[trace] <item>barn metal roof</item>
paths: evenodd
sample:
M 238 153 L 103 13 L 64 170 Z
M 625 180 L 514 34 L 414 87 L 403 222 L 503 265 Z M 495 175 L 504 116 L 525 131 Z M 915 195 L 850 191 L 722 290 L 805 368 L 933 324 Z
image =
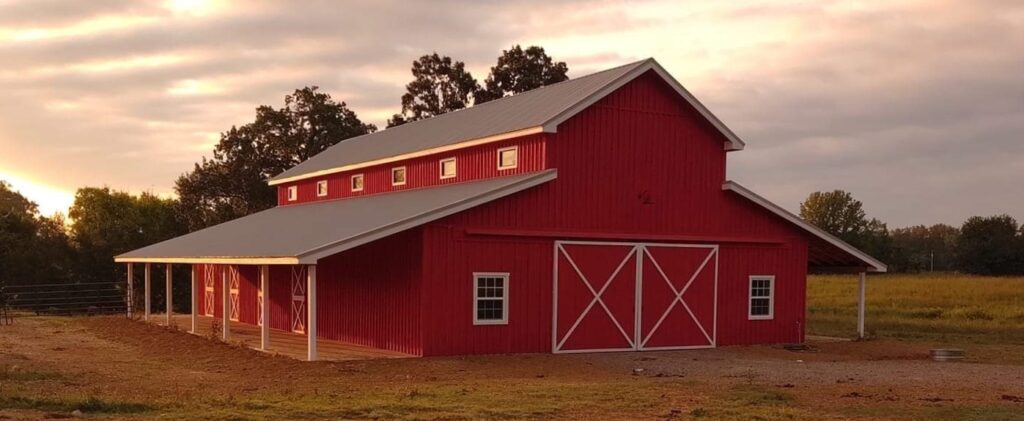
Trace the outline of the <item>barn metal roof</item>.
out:
M 290 206 L 280 206 L 116 256 L 116 262 L 196 263 L 291 264 L 314 264 L 316 260 L 437 219 L 462 211 L 552 180 L 556 177 L 555 169 L 542 172 L 455 184 L 445 186 Z
M 733 181 L 727 181 L 722 186 L 723 190 L 732 191 L 790 222 L 812 235 L 812 239 L 809 244 L 809 263 L 825 268 L 850 267 L 866 267 L 869 272 L 887 272 L 887 265 L 871 256 L 823 230 L 805 221 L 798 216 L 773 203 L 761 196 Z
M 726 150 L 741 150 L 745 145 L 740 139 L 654 60 L 650 58 L 467 108 L 342 141 L 335 145 L 269 180 L 272 185 L 430 154 L 541 132 L 553 133 L 561 123 L 625 84 L 648 71 L 655 71 L 682 97 L 688 102 L 726 137 Z

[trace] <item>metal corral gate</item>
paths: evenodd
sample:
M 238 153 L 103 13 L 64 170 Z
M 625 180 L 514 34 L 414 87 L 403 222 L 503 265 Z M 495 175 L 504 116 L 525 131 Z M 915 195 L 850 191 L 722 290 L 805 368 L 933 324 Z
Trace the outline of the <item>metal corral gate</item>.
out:
M 553 353 L 711 348 L 716 346 L 717 330 L 717 295 L 719 246 L 714 245 L 606 242 L 556 241 L 554 246 Z

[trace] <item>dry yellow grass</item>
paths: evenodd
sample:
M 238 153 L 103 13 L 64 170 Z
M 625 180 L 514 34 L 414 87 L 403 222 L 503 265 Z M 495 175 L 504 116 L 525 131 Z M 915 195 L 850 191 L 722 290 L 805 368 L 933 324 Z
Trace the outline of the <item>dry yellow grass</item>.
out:
M 868 276 L 867 330 L 871 336 L 895 338 L 935 340 L 953 340 L 977 343 L 1024 344 L 1024 277 L 984 277 L 958 274 L 939 273 L 935 274 L 901 274 Z M 834 336 L 852 336 L 856 334 L 857 279 L 856 275 L 815 275 L 808 278 L 808 329 L 810 334 Z

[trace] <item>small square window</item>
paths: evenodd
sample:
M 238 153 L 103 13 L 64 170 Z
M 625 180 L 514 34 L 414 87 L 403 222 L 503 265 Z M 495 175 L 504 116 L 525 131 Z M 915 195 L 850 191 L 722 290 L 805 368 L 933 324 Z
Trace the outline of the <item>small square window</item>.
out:
M 350 184 L 351 188 L 351 191 L 356 192 L 362 191 L 364 187 L 364 178 L 363 174 L 356 174 L 351 176 Z
M 318 197 L 322 197 L 327 196 L 328 192 L 328 184 L 327 180 L 322 180 L 317 182 L 317 195 Z
M 474 303 L 473 312 L 475 325 L 503 325 L 508 324 L 508 298 L 507 293 L 509 273 L 474 273 Z
M 394 186 L 406 185 L 406 167 L 396 167 L 392 169 L 392 176 L 391 178 L 393 187 Z
M 750 276 L 749 305 L 748 319 L 753 320 L 764 320 L 773 319 L 774 309 L 774 276 Z
M 443 179 L 453 178 L 456 177 L 456 158 L 448 158 L 440 160 L 440 178 Z
M 503 170 L 516 168 L 518 163 L 518 149 L 517 145 L 512 147 L 504 148 L 498 150 L 498 169 Z
M 287 200 L 289 201 L 293 201 L 297 200 L 297 186 L 289 186 L 287 189 Z

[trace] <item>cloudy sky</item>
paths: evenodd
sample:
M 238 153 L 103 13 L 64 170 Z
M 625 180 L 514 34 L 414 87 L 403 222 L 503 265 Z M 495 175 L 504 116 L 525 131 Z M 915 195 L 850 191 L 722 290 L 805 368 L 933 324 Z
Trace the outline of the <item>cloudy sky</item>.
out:
M 521 2 L 307 2 L 303 4 L 186 0 L 168 2 L 0 0 L 0 176 L 40 204 L 45 213 L 67 209 L 75 188 L 86 185 L 172 195 L 173 180 L 209 151 L 223 129 L 250 121 L 257 104 L 281 105 L 284 95 L 301 86 L 318 85 L 379 127 L 398 107 L 412 60 L 433 50 L 463 61 L 481 81 L 501 50 L 515 43 L 544 46 L 554 58 L 568 62 L 572 77 L 647 57 L 655 57 L 749 144 L 746 150 L 729 155 L 729 176 L 792 210 L 814 190 L 846 189 L 863 201 L 869 214 L 895 226 L 941 222 L 958 224 L 969 216 L 1008 213 L 1024 221 L 1024 2 L 1018 1 L 672 1 L 644 3 L 551 1 Z

